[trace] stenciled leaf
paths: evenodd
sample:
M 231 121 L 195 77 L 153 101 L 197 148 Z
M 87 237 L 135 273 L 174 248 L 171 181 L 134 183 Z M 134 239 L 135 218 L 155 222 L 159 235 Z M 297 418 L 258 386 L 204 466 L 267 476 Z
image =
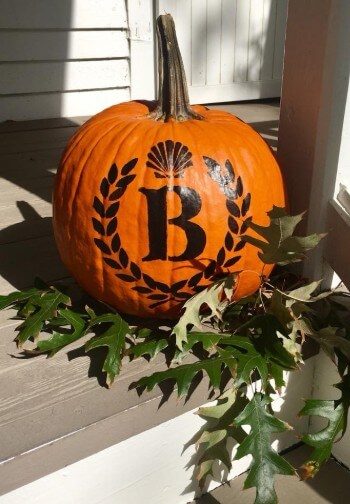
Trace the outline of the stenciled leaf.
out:
M 341 398 L 337 400 L 329 400 L 309 399 L 305 401 L 305 405 L 299 413 L 299 416 L 318 416 L 327 419 L 327 426 L 315 433 L 307 434 L 302 437 L 302 441 L 315 449 L 301 467 L 299 473 L 302 479 L 307 479 L 315 476 L 319 470 L 322 464 L 328 460 L 331 454 L 333 445 L 344 433 L 346 429 L 350 398 L 350 375 L 346 375 L 336 387 L 342 392 Z
M 176 345 L 181 350 L 183 349 L 183 345 L 187 340 L 187 330 L 189 325 L 199 328 L 201 324 L 201 309 L 205 304 L 209 310 L 212 316 L 215 316 L 221 319 L 221 314 L 223 310 L 218 309 L 223 305 L 222 296 L 224 292 L 227 299 L 231 299 L 228 295 L 232 290 L 234 279 L 233 275 L 230 275 L 224 279 L 215 282 L 209 287 L 200 292 L 188 300 L 183 307 L 183 312 L 178 322 L 174 327 L 172 332 L 176 337 Z
M 30 303 L 35 309 L 30 311 L 27 317 L 17 329 L 18 333 L 16 339 L 20 348 L 28 339 L 37 337 L 43 328 L 44 324 L 56 316 L 60 306 L 66 306 L 70 304 L 70 298 L 66 295 L 54 288 L 50 288 L 50 290 L 41 294 L 41 295 L 36 294 L 30 298 Z
M 256 495 L 255 504 L 275 504 L 278 502 L 274 486 L 274 478 L 277 474 L 286 475 L 295 475 L 295 469 L 271 447 L 271 437 L 273 433 L 282 432 L 290 429 L 289 425 L 277 418 L 267 410 L 271 402 L 271 398 L 263 395 L 259 393 L 255 393 L 251 400 L 244 409 L 241 414 L 236 417 L 235 421 L 235 425 L 240 426 L 249 425 L 251 429 L 248 435 L 238 447 L 235 457 L 237 460 L 247 455 L 251 455 L 253 459 L 249 469 L 249 472 L 244 484 L 244 488 L 256 487 Z
M 314 234 L 304 237 L 293 236 L 294 231 L 298 223 L 300 223 L 304 214 L 289 216 L 284 208 L 274 206 L 268 214 L 271 223 L 267 227 L 261 226 L 251 221 L 248 226 L 264 239 L 263 240 L 246 234 L 242 239 L 254 246 L 260 249 L 259 256 L 264 263 L 284 265 L 290 263 L 301 261 L 305 256 L 305 252 L 315 247 L 325 235 L 323 234 Z
M 106 346 L 108 348 L 107 355 L 104 361 L 103 370 L 107 376 L 107 386 L 112 386 L 115 376 L 119 374 L 121 367 L 121 362 L 125 346 L 125 337 L 130 332 L 128 324 L 117 314 L 108 313 L 96 317 L 91 320 L 89 324 L 89 329 L 100 324 L 106 324 L 109 326 L 102 333 L 102 334 L 93 338 L 85 344 L 85 348 L 86 352 L 98 347 Z

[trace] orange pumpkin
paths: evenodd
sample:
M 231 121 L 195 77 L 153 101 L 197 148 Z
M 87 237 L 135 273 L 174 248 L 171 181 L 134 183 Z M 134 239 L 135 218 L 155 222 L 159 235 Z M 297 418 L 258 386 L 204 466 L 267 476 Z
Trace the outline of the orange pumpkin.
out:
M 220 276 L 239 271 L 234 295 L 235 299 L 251 294 L 259 287 L 262 273 L 268 276 L 273 266 L 264 266 L 258 256 L 258 250 L 241 239 L 245 233 L 253 233 L 248 227 L 250 218 L 260 225 L 268 224 L 267 212 L 275 205 L 284 207 L 285 201 L 282 177 L 274 157 L 262 138 L 249 126 L 229 113 L 198 106 L 190 107 L 183 66 L 176 38 L 174 23 L 170 15 L 158 17 L 157 26 L 160 66 L 159 99 L 155 104 L 135 101 L 110 107 L 92 118 L 80 128 L 70 141 L 63 155 L 56 180 L 54 196 L 54 228 L 57 244 L 63 261 L 77 281 L 89 294 L 122 312 L 144 317 L 173 318 L 187 299 Z

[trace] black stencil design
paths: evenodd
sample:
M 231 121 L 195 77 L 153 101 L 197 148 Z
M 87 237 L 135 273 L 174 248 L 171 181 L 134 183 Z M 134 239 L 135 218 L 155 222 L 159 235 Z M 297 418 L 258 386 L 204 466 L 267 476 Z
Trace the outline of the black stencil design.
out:
M 241 177 L 236 175 L 232 163 L 227 159 L 222 167 L 216 160 L 206 156 L 202 156 L 207 167 L 209 176 L 219 185 L 220 189 L 226 196 L 226 206 L 229 214 L 227 223 L 228 225 L 228 230 L 225 237 L 224 246 L 219 250 L 216 261 L 215 270 L 215 275 L 220 275 L 220 267 L 227 268 L 231 267 L 241 259 L 241 255 L 235 254 L 240 251 L 245 247 L 246 243 L 242 238 L 247 229 L 252 218 L 246 216 L 249 211 L 251 202 L 251 193 L 247 193 L 242 199 L 244 189 Z M 241 225 L 236 219 L 245 217 Z
M 167 140 L 164 142 L 160 142 L 152 147 L 148 155 L 148 159 L 146 163 L 146 167 L 153 169 L 154 173 L 157 178 L 167 178 L 172 177 L 176 178 L 183 177 L 183 173 L 185 169 L 193 165 L 191 158 L 193 154 L 189 151 L 188 147 L 179 142 L 174 142 L 171 140 Z
M 221 277 L 225 274 L 225 269 L 231 267 L 240 260 L 241 256 L 236 253 L 244 248 L 246 242 L 241 238 L 248 227 L 252 217 L 246 216 L 249 211 L 252 196 L 248 193 L 243 197 L 243 184 L 240 177 L 236 177 L 233 166 L 229 160 L 226 161 L 223 171 L 218 163 L 210 158 L 204 157 L 210 177 L 218 183 L 226 196 L 226 204 L 228 212 L 227 229 L 224 242 L 219 250 L 215 259 L 211 259 L 205 264 L 197 263 L 195 273 L 189 278 L 178 281 L 170 286 L 153 278 L 145 273 L 141 269 L 135 262 L 131 261 L 125 248 L 123 248 L 118 230 L 118 213 L 120 206 L 120 199 L 136 176 L 133 172 L 138 160 L 137 158 L 130 160 L 120 170 L 114 162 L 107 175 L 100 183 L 99 195 L 95 196 L 92 204 L 95 214 L 92 218 L 92 226 L 97 235 L 94 239 L 95 245 L 100 249 L 104 263 L 115 271 L 116 277 L 127 283 L 143 283 L 143 285 L 135 285 L 130 288 L 136 292 L 145 296 L 150 301 L 149 308 L 154 309 L 161 305 L 170 301 L 183 302 L 190 298 L 193 294 L 199 292 L 209 286 L 212 281 Z M 171 172 L 174 178 L 181 177 L 184 169 L 192 165 L 191 154 L 187 147 L 178 142 L 168 141 L 153 146 L 148 157 L 147 166 L 155 170 L 156 177 L 161 178 L 169 177 Z M 240 224 L 236 218 L 246 217 Z M 190 288 L 193 293 L 185 292 L 185 288 Z M 179 191 L 181 186 L 175 186 Z

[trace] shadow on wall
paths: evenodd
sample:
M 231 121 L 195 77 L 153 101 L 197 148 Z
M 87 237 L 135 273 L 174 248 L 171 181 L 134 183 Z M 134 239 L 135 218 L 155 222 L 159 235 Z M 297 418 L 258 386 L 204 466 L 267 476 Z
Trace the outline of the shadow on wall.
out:
M 1 13 L 0 28 L 2 79 L 0 90 L 2 97 L 2 105 L 0 115 L 0 120 L 9 120 L 19 117 L 25 118 L 29 110 L 38 110 L 37 117 L 60 117 L 62 108 L 62 95 L 59 91 L 64 89 L 65 79 L 65 61 L 69 56 L 69 32 L 71 25 L 72 0 L 53 0 L 46 2 L 35 0 L 24 2 L 20 0 L 13 0 L 9 2 L 1 2 Z

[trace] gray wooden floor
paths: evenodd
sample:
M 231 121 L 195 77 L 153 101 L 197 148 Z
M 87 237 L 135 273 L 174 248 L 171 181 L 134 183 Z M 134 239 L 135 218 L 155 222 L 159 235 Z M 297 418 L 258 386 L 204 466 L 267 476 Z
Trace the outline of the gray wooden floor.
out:
M 148 395 L 148 403 L 126 390 L 128 384 L 144 372 L 140 363 L 127 365 L 114 388 L 109 392 L 98 383 L 100 378 L 91 357 L 78 349 L 68 355 L 64 351 L 48 361 L 43 355 L 30 360 L 18 355 L 13 341 L 18 321 L 12 319 L 13 310 L 0 311 L 0 494 L 119 441 L 116 437 L 111 438 L 110 432 L 98 424 L 141 404 L 150 410 L 132 421 L 124 420 L 124 427 L 118 429 L 119 439 L 154 425 L 201 404 L 206 394 L 204 383 L 202 394 L 185 406 L 170 402 L 157 416 L 158 392 Z M 87 118 L 74 118 L 19 122 L 4 122 L 0 126 L 0 295 L 31 286 L 36 275 L 48 282 L 60 280 L 69 281 L 68 273 L 59 258 L 52 235 L 51 198 L 54 175 L 63 149 L 68 139 Z M 279 110 L 278 103 L 264 103 L 221 106 L 249 122 L 265 137 L 272 147 L 276 148 Z M 83 428 L 95 425 L 92 429 L 99 430 L 99 442 L 95 435 L 87 434 L 82 442 Z M 69 436 L 56 448 L 48 443 L 73 432 L 78 432 L 77 437 Z M 33 450 L 42 445 L 51 453 L 49 458 L 39 456 L 40 450 Z
M 324 504 L 328 503 L 337 504 L 345 504 L 350 502 L 350 471 L 341 466 L 332 458 L 323 468 L 315 478 L 301 483 L 297 477 L 277 477 L 276 490 L 278 494 L 280 504 Z M 247 475 L 244 474 L 233 480 L 228 484 L 220 486 L 212 492 L 203 496 L 192 504 L 252 504 L 254 501 L 255 489 L 242 490 L 244 480 Z M 302 447 L 287 453 L 286 458 L 296 467 L 300 466 L 306 458 L 308 451 L 307 447 Z

